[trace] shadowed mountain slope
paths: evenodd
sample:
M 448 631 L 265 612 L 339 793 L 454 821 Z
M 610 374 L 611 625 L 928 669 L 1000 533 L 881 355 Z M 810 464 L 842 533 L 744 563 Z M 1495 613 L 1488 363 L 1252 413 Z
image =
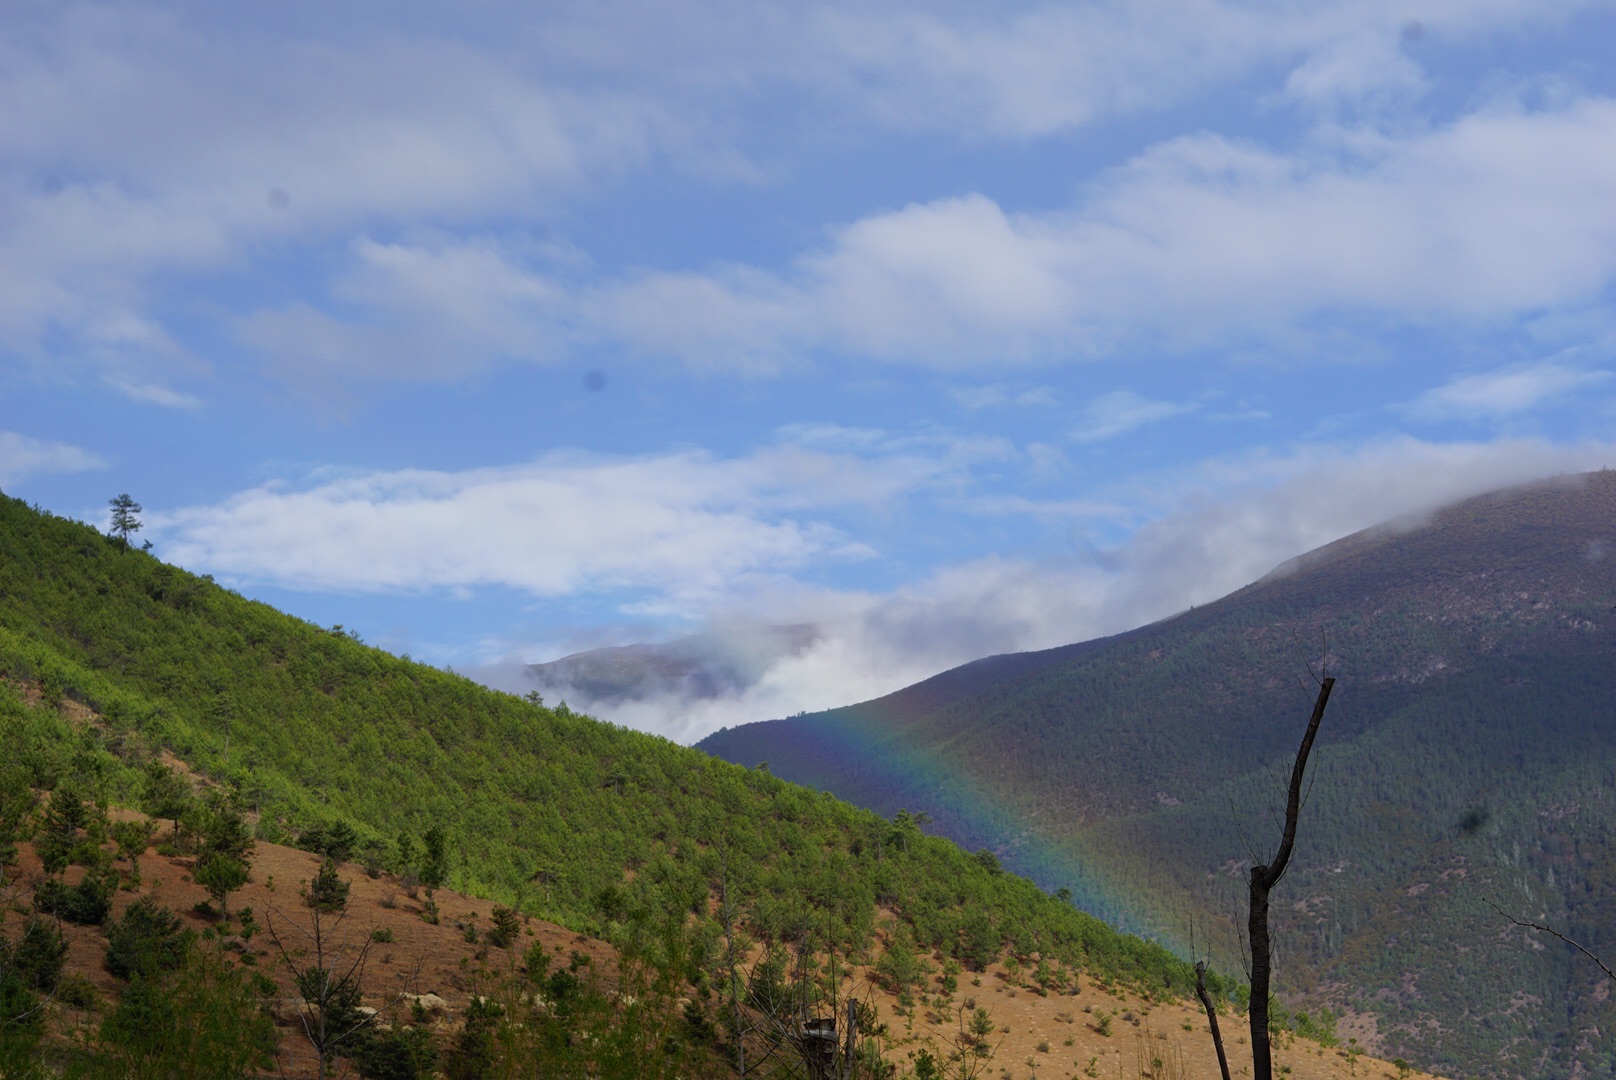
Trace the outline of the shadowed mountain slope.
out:
M 1550 922 L 1610 957 L 1616 949 L 1616 489 L 1616 473 L 1604 472 L 1501 492 L 1352 536 L 1305 555 L 1227 598 L 1123 635 L 1045 652 L 980 661 L 871 703 L 720 732 L 699 745 L 733 761 L 768 761 L 773 772 L 889 814 L 899 807 L 930 813 L 938 829 L 969 847 L 986 846 L 1048 887 L 1070 886 L 1081 904 L 1110 920 L 1178 943 L 1210 933 L 1231 968 L 1244 869 L 1278 842 L 1274 813 L 1314 690 L 1310 675 L 1327 667 L 1340 681 L 1324 726 L 1295 866 L 1277 895 L 1282 991 L 1374 1014 L 1387 1051 L 1466 1075 L 1556 1077 L 1608 1071 L 1616 1057 L 1616 1015 L 1603 976 L 1553 941 L 1530 944 L 1503 928 L 1486 899 Z

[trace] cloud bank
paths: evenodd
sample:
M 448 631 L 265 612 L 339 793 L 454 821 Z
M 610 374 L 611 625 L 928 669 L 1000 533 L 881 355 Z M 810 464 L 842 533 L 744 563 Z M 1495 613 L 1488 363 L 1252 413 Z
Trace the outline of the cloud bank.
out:
M 1383 521 L 1413 515 L 1501 486 L 1616 461 L 1616 443 L 1557 445 L 1539 439 L 1439 444 L 1400 436 L 1354 448 L 1315 445 L 1213 458 L 1189 467 L 1123 479 L 1074 510 L 1077 520 L 1128 528 L 1125 542 L 1038 556 L 978 558 L 924 570 L 888 590 L 815 585 L 816 571 L 852 560 L 881 562 L 895 555 L 861 535 L 859 509 L 923 497 L 956 499 L 970 472 L 951 451 L 897 453 L 871 436 L 873 451 L 834 454 L 789 443 L 730 460 L 697 453 L 620 460 L 556 457 L 521 466 L 454 473 L 396 472 L 320 479 L 298 487 L 260 487 L 220 504 L 152 518 L 150 527 L 165 557 L 233 579 L 329 590 L 449 590 L 500 587 L 542 598 L 616 589 L 626 619 L 657 615 L 706 629 L 709 641 L 764 640 L 751 626 L 809 626 L 786 650 L 750 649 L 747 680 L 729 680 L 717 697 L 654 691 L 639 699 L 571 700 L 612 720 L 691 741 L 721 726 L 861 701 L 991 653 L 1055 646 L 1128 629 L 1227 594 L 1307 550 Z M 509 689 L 530 689 L 521 665 L 576 651 L 562 644 L 490 642 L 479 676 Z M 1038 505 L 979 507 L 979 513 L 1036 515 Z M 857 433 L 819 432 L 818 438 L 855 442 Z
M 828 354 L 947 367 L 1105 357 L 1146 343 L 1175 349 L 1250 338 L 1292 345 L 1321 322 L 1484 323 L 1594 302 L 1616 273 L 1612 102 L 1566 90 L 1538 108 L 1496 94 L 1462 114 L 1404 109 L 1394 124 L 1377 102 L 1419 100 L 1426 78 L 1420 41 L 1465 48 L 1557 26 L 1597 5 L 1582 0 L 1248 5 L 1201 0 L 1002 5 L 990 12 L 952 4 L 612 2 L 547 10 L 495 2 L 450 19 L 428 5 L 398 4 L 388 34 L 364 33 L 362 16 L 293 4 L 269 18 L 192 3 L 47 5 L 10 13 L 0 65 L 0 209 L 0 354 L 29 366 L 82 373 L 140 402 L 193 408 L 218 351 L 198 346 L 219 328 L 294 385 L 320 373 L 355 379 L 457 379 L 599 343 L 708 368 L 780 371 Z M 1017 144 L 1184 102 L 1255 79 L 1310 120 L 1310 134 L 1289 150 L 1207 133 L 1165 139 L 1088 184 L 1073 205 L 1021 209 L 969 189 L 844 221 L 783 265 L 595 266 L 589 254 L 518 236 L 656 169 L 723 186 L 767 185 L 780 169 L 780 102 L 801 102 L 804 149 L 851 126 L 862 140 L 897 131 Z M 297 263 L 257 304 L 227 294 L 199 307 L 186 300 L 200 281 L 249 281 L 256 265 Z
M 674 693 L 626 702 L 570 701 L 616 722 L 692 742 L 719 728 L 875 698 L 984 655 L 1062 645 L 1131 629 L 1230 593 L 1299 554 L 1388 519 L 1406 519 L 1499 487 L 1616 462 L 1616 443 L 1561 447 L 1534 441 L 1443 445 L 1398 439 L 1356 450 L 1315 449 L 1281 457 L 1217 463 L 1163 480 L 1156 503 L 1162 512 L 1117 548 L 1058 559 L 992 558 L 954 566 L 888 594 L 827 593 L 784 596 L 747 612 L 813 624 L 819 638 L 803 651 L 779 654 L 745 690 L 705 699 Z M 534 687 L 519 670 L 495 664 L 483 676 L 509 689 Z

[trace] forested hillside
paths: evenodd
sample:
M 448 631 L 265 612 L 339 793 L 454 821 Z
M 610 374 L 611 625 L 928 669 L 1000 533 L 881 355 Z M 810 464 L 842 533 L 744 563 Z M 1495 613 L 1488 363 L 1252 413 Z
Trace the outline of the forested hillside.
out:
M 449 885 L 615 943 L 652 934 L 693 985 L 703 985 L 724 941 L 790 946 L 867 961 L 896 949 L 904 979 L 928 983 L 936 963 L 979 969 L 1002 956 L 1035 969 L 1042 985 L 1061 986 L 1082 969 L 1104 982 L 1132 984 L 1151 996 L 1182 994 L 1194 980 L 1188 966 L 1159 946 L 1126 936 L 948 841 L 924 835 L 907 815 L 892 821 L 754 769 L 508 694 L 365 646 L 341 629 L 311 626 L 105 538 L 90 528 L 0 497 L 0 675 L 11 687 L 0 695 L 0 792 L 71 793 L 86 804 L 159 807 L 152 762 L 169 751 L 250 813 L 261 841 L 292 841 L 395 871 L 407 870 L 423 836 L 445 836 Z M 1 845 L 43 827 L 39 802 L 24 799 L 0 809 Z M 91 843 L 83 855 L 98 867 L 112 856 Z
M 1616 1064 L 1616 1007 L 1603 974 L 1554 940 L 1525 941 L 1486 902 L 1550 923 L 1607 957 L 1616 950 L 1616 473 L 1603 472 L 1474 499 L 1423 520 L 1373 529 L 1320 549 L 1221 601 L 1112 639 L 970 665 L 876 702 L 717 733 L 700 745 L 735 762 L 768 760 L 777 773 L 889 814 L 899 806 L 930 813 L 942 832 L 971 847 L 986 846 L 1048 887 L 1071 887 L 1081 904 L 1115 922 L 1177 943 L 1210 931 L 1230 957 L 1246 868 L 1278 838 L 1273 814 L 1313 693 L 1312 678 L 1326 669 L 1340 679 L 1323 730 L 1295 868 L 1276 899 L 1284 994 L 1374 1014 L 1385 1051 L 1464 1075 L 1527 1078 L 1607 1074 Z

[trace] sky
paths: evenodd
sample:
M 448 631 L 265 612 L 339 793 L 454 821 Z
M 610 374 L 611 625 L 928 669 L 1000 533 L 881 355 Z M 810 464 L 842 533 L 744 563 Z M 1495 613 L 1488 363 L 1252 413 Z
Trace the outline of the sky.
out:
M 672 693 L 593 707 L 603 717 L 687 742 L 724 726 L 863 700 L 988 653 L 1052 646 L 1129 628 L 1218 597 L 1321 542 L 1494 487 L 1616 462 L 1616 3 L 1568 0 L 1024 3 L 600 0 L 589 3 L 11 2 L 0 11 L 0 489 L 59 514 L 105 525 L 110 496 L 133 494 L 155 554 L 323 626 L 342 624 L 371 644 L 522 692 L 526 665 L 585 649 L 690 636 L 751 657 L 744 683 L 710 699 Z

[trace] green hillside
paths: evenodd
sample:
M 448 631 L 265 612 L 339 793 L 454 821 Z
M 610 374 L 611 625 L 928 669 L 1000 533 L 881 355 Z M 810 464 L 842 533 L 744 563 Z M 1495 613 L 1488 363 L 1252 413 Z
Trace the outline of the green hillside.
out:
M 356 858 L 395 866 L 401 832 L 417 838 L 436 826 L 449 834 L 452 886 L 613 941 L 630 926 L 654 925 L 681 936 L 693 979 L 719 936 L 708 901 L 721 875 L 756 941 L 803 942 L 858 958 L 881 936 L 976 968 L 1007 949 L 1057 982 L 1078 968 L 1158 994 L 1182 994 L 1194 980 L 1188 966 L 1157 945 L 1117 934 L 1106 925 L 948 842 L 755 769 L 738 767 L 673 743 L 485 688 L 464 678 L 367 647 L 339 629 L 312 626 L 109 540 L 88 527 L 0 497 L 0 674 L 13 689 L 0 695 L 0 790 L 51 789 L 65 782 L 104 801 L 138 804 L 152 755 L 167 749 L 262 813 L 258 834 L 267 841 L 317 836 L 344 822 L 357 833 Z M 73 720 L 88 709 L 99 721 Z
M 1331 545 L 1220 601 L 1116 638 L 971 665 L 873 703 L 718 733 L 701 746 L 733 761 L 769 760 L 777 773 L 887 813 L 897 805 L 929 811 L 945 833 L 972 847 L 987 846 L 1047 887 L 1070 886 L 1081 904 L 1115 922 L 1175 942 L 1210 930 L 1230 957 L 1246 869 L 1277 837 L 1273 814 L 1313 692 L 1308 673 L 1325 667 L 1340 679 L 1323 729 L 1295 867 L 1276 898 L 1284 994 L 1374 1014 L 1387 1052 L 1463 1076 L 1546 1078 L 1609 1074 L 1616 1064 L 1616 1006 L 1604 976 L 1556 942 L 1506 933 L 1487 899 L 1554 925 L 1606 956 L 1616 955 L 1616 474 L 1605 472 L 1472 500 L 1422 521 L 1369 531 Z

